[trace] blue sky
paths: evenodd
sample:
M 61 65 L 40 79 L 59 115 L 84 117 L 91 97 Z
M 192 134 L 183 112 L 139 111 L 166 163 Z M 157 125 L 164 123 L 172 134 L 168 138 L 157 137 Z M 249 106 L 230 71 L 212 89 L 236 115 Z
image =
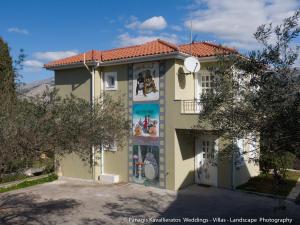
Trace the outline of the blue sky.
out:
M 20 72 L 23 76 L 22 82 L 29 82 L 53 76 L 53 72 L 41 68 L 44 63 L 57 59 L 93 49 L 101 50 L 141 43 L 157 38 L 161 38 L 176 43 L 183 43 L 189 41 L 189 21 L 193 19 L 193 33 L 198 41 L 207 40 L 214 41 L 246 51 L 257 46 L 252 35 L 258 25 L 269 22 L 278 23 L 285 17 L 291 15 L 295 9 L 299 8 L 300 2 L 296 0 L 255 0 L 251 1 L 245 0 L 166 0 L 160 1 L 156 0 L 98 1 L 91 0 L 81 1 L 58 1 L 54 0 L 46 1 L 30 0 L 26 1 L 9 0 L 1 2 L 0 25 L 0 34 L 10 46 L 12 54 L 15 58 L 22 47 L 27 55 L 24 65 L 24 70 Z

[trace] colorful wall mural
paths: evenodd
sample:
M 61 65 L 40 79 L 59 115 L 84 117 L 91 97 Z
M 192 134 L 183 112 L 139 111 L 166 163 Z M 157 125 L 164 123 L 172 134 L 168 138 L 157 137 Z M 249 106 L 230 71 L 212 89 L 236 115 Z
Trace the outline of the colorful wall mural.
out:
M 129 75 L 132 79 L 129 86 L 133 93 L 129 100 L 132 104 L 132 114 L 130 115 L 132 120 L 131 142 L 129 152 L 129 159 L 132 164 L 129 169 L 129 172 L 131 176 L 131 181 L 141 184 L 160 187 L 164 186 L 164 184 L 160 178 L 160 150 L 164 147 L 160 141 L 160 110 L 161 106 L 160 101 L 159 82 L 164 83 L 164 79 L 160 81 L 160 75 L 164 72 L 159 70 L 161 64 L 158 62 L 148 62 L 135 64 L 129 69 Z
M 133 166 L 133 181 L 137 183 L 148 185 L 155 186 L 159 185 L 159 147 L 157 146 L 135 145 L 133 147 L 133 160 L 132 158 Z
M 159 99 L 159 63 L 157 62 L 150 62 L 148 63 L 144 63 L 134 64 L 133 67 L 133 101 L 154 101 Z
M 133 113 L 132 118 L 133 126 L 133 138 L 136 142 L 138 144 L 144 144 L 145 142 L 149 144 L 155 144 L 155 142 L 158 142 L 159 134 L 159 104 L 143 104 L 139 103 L 133 105 Z

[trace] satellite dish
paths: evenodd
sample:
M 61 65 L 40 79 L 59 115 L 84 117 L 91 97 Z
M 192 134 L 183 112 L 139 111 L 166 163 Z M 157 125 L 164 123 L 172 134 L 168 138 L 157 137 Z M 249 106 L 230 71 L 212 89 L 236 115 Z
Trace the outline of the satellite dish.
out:
M 198 72 L 200 69 L 200 63 L 197 58 L 196 58 L 192 56 L 189 57 L 184 60 L 184 65 L 187 70 L 192 73 Z

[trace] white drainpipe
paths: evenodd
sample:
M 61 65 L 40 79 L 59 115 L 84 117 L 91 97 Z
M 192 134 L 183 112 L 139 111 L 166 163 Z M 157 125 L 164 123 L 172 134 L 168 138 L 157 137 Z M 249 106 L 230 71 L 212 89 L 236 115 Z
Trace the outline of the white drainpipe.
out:
M 100 174 L 103 175 L 104 173 L 104 150 L 103 145 L 100 146 L 101 154 L 101 169 Z M 101 73 L 100 80 L 100 86 L 102 95 L 104 91 L 104 87 L 103 83 L 104 79 L 104 75 L 102 71 Z M 103 105 L 102 106 L 103 108 Z
M 84 65 L 91 74 L 92 76 L 92 89 L 91 93 L 92 97 L 92 106 L 94 106 L 95 94 L 95 67 L 94 67 L 91 72 L 90 70 L 86 63 L 85 56 L 85 52 L 84 54 L 84 58 L 83 63 Z M 101 154 L 101 164 L 100 173 L 101 175 L 104 174 L 104 150 L 103 146 L 104 145 L 100 146 Z M 94 165 L 95 157 L 95 146 L 92 146 L 92 162 Z M 103 74 L 100 75 L 102 75 L 100 81 L 101 79 L 100 87 L 102 92 L 104 91 L 103 78 Z M 93 165 L 92 173 L 92 175 L 95 180 L 95 174 L 94 167 Z M 96 67 L 99 66 L 99 62 L 98 62 Z
M 95 70 L 93 67 L 92 70 L 87 66 L 85 56 L 85 52 L 84 54 L 84 58 L 83 63 L 84 65 L 91 74 L 92 78 L 91 87 L 92 85 L 91 90 L 91 99 L 92 107 L 94 107 L 95 93 Z M 94 166 L 95 158 L 95 147 L 93 144 L 92 149 L 92 176 L 94 180 L 95 178 L 95 170 Z

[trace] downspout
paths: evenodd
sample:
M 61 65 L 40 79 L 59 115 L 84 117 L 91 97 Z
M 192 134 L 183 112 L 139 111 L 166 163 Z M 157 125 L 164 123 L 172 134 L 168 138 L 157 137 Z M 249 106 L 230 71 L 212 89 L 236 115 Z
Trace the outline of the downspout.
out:
M 102 143 L 100 147 L 101 151 L 101 169 L 100 174 L 103 175 L 104 173 L 104 149 Z M 101 71 L 100 76 L 101 74 L 100 81 L 101 94 L 103 94 L 104 90 L 103 79 L 104 81 L 103 71 L 102 73 Z M 103 108 L 103 104 L 101 107 Z
M 94 106 L 95 96 L 95 67 L 94 67 L 91 72 L 90 70 L 86 63 L 85 56 L 85 52 L 84 54 L 84 58 L 83 63 L 84 65 L 91 74 L 92 76 L 92 89 L 91 93 L 92 97 L 92 107 Z M 102 143 L 100 147 L 99 146 L 101 153 L 101 164 L 100 173 L 101 175 L 104 174 L 104 149 Z M 92 146 L 92 159 L 93 165 L 95 161 L 95 146 Z M 101 81 L 100 86 L 102 93 L 103 91 L 103 75 L 101 75 Z M 93 177 L 94 179 L 95 177 L 94 165 L 93 167 L 92 171 Z M 99 66 L 99 61 L 96 66 L 96 67 Z
M 232 179 L 232 183 L 231 187 L 232 185 L 232 190 L 235 190 L 235 149 L 234 145 L 235 147 L 235 143 L 236 142 L 232 141 L 233 145 L 233 149 L 231 157 L 232 157 L 232 161 L 231 159 L 232 163 L 231 168 L 232 171 L 231 176 L 232 174 L 231 181 Z
M 91 84 L 92 88 L 91 86 L 91 100 L 92 108 L 94 107 L 95 91 L 95 86 L 94 88 L 95 82 L 95 70 L 93 67 L 91 71 L 90 69 L 86 63 L 85 52 L 84 55 L 83 63 L 86 68 L 90 73 L 92 77 Z M 92 175 L 94 181 L 95 179 L 95 170 L 94 166 L 95 160 L 95 147 L 93 144 L 92 149 Z

